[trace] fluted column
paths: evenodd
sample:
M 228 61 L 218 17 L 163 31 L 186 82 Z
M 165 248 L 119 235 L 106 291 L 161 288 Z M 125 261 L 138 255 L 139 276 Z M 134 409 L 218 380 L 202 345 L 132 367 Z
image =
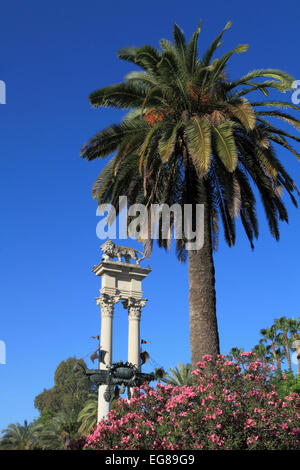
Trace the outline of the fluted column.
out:
M 141 309 L 146 305 L 147 299 L 137 299 L 132 297 L 123 302 L 124 308 L 128 309 L 128 318 L 129 322 L 128 335 L 128 362 L 133 364 L 140 368 L 140 329 Z
M 102 360 L 100 360 L 99 365 L 99 369 L 105 369 L 112 364 L 112 348 L 113 322 L 114 304 L 119 301 L 119 296 L 111 296 L 107 294 L 102 294 L 97 300 L 96 298 L 97 303 L 101 308 L 101 335 L 100 339 L 101 353 Z M 104 394 L 107 388 L 107 385 L 100 385 L 98 391 L 98 422 L 107 415 L 110 410 L 110 402 L 106 401 L 104 397 Z

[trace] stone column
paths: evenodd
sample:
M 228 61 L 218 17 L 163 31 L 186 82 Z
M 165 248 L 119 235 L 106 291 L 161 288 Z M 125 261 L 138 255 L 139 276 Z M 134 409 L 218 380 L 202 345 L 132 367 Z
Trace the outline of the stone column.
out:
M 103 294 L 96 301 L 98 306 L 99 304 L 101 308 L 101 335 L 100 339 L 101 353 L 103 360 L 99 362 L 99 369 L 105 369 L 112 364 L 112 344 L 113 326 L 113 322 L 114 304 L 119 301 L 119 296 L 111 296 L 107 294 Z M 98 422 L 107 415 L 110 410 L 110 402 L 106 401 L 104 397 L 104 394 L 107 388 L 107 385 L 100 385 L 98 391 Z
M 131 297 L 123 302 L 124 308 L 128 309 L 128 318 L 129 322 L 128 337 L 128 362 L 135 365 L 140 369 L 140 329 L 141 309 L 146 305 L 147 299 L 138 299 Z

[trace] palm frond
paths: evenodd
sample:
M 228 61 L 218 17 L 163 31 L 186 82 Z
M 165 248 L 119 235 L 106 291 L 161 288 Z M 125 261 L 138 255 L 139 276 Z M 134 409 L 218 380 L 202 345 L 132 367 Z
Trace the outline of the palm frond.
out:
M 231 27 L 232 23 L 230 20 L 229 22 L 227 22 L 225 26 L 221 32 L 215 39 L 211 44 L 203 56 L 201 62 L 203 66 L 208 66 L 210 63 L 214 53 L 215 53 L 216 49 L 221 45 L 221 41 L 222 37 L 226 30 L 227 30 Z
M 196 63 L 198 52 L 198 40 L 201 29 L 202 20 L 200 20 L 197 29 L 192 36 L 186 48 L 186 52 L 185 54 L 187 71 L 191 74 L 193 74 L 195 70 Z
M 217 126 L 212 126 L 213 134 L 215 137 L 217 152 L 218 156 L 221 160 L 226 168 L 229 172 L 233 172 L 237 166 L 238 158 L 236 149 L 235 140 L 233 136 L 232 127 L 232 123 L 226 121 Z
M 205 119 L 202 120 L 195 116 L 191 120 L 186 123 L 187 144 L 189 153 L 191 155 L 194 165 L 199 176 L 201 177 L 208 172 L 209 166 L 211 158 L 211 130 L 209 121 Z
M 247 100 L 243 98 L 237 102 L 229 105 L 229 109 L 232 114 L 236 118 L 242 123 L 246 130 L 251 130 L 255 127 L 256 119 L 255 113 L 251 105 Z

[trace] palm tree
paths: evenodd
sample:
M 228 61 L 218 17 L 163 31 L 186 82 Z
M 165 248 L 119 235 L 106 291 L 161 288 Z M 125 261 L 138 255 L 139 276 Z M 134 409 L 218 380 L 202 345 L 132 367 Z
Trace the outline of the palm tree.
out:
M 276 344 L 281 352 L 282 352 L 283 359 L 287 361 L 289 371 L 292 372 L 290 356 L 289 347 L 289 342 L 287 345 L 286 340 L 286 339 L 283 333 L 279 332 L 276 336 L 275 340 Z
M 76 439 L 80 437 L 78 431 L 79 425 L 78 420 L 78 413 L 74 410 L 69 411 L 62 411 L 57 413 L 50 421 L 48 425 L 44 426 L 40 434 L 39 439 L 39 444 L 41 449 L 46 450 L 66 450 L 71 440 Z
M 29 423 L 25 420 L 23 426 L 19 423 L 11 424 L 5 429 L 0 433 L 2 434 L 1 441 L 1 448 L 13 450 L 27 450 L 31 449 L 34 445 L 37 439 L 38 435 L 38 431 L 37 427 L 33 423 Z
M 237 364 L 239 364 L 241 359 L 241 353 L 245 352 L 244 351 L 243 348 L 233 347 L 229 352 L 228 357 L 236 361 Z
M 115 153 L 100 174 L 93 187 L 93 196 L 101 204 L 109 203 L 119 212 L 119 196 L 127 196 L 128 207 L 137 202 L 143 204 L 148 210 L 148 233 L 154 222 L 151 211 L 152 204 L 180 205 L 183 217 L 188 214 L 187 204 L 193 209 L 190 226 L 195 231 L 197 204 L 204 204 L 204 244 L 202 249 L 186 250 L 190 231 L 184 228 L 183 235 L 176 240 L 177 253 L 180 261 L 188 259 L 190 320 L 190 336 L 192 367 L 207 353 L 215 357 L 219 352 L 219 341 L 216 312 L 215 276 L 213 252 L 217 245 L 220 217 L 227 245 L 233 246 L 236 238 L 235 220 L 239 215 L 252 248 L 254 238 L 258 238 L 258 225 L 256 213 L 256 201 L 251 182 L 256 186 L 262 200 L 271 233 L 278 241 L 279 237 L 279 220 L 288 222 L 287 211 L 281 199 L 282 190 L 286 190 L 293 203 L 297 205 L 293 192 L 298 189 L 276 156 L 274 143 L 300 157 L 291 145 L 289 139 L 299 142 L 299 138 L 271 124 L 267 118 L 279 118 L 300 129 L 300 121 L 281 109 L 288 108 L 299 110 L 298 106 L 288 102 L 274 101 L 249 101 L 244 97 L 251 92 L 260 92 L 266 96 L 273 90 L 284 92 L 291 89 L 293 78 L 285 72 L 272 69 L 254 70 L 235 80 L 230 80 L 226 69 L 227 63 L 234 54 L 246 51 L 248 45 L 240 45 L 214 60 L 214 54 L 220 45 L 223 34 L 231 26 L 230 21 L 199 59 L 197 47 L 201 24 L 187 43 L 181 28 L 174 24 L 174 43 L 164 39 L 160 41 L 161 51 L 149 45 L 123 48 L 119 52 L 119 58 L 142 68 L 129 73 L 123 82 L 102 88 L 92 93 L 89 98 L 93 107 L 109 107 L 130 110 L 121 123 L 108 126 L 93 137 L 81 150 L 81 155 L 89 161 Z M 147 255 L 151 252 L 153 237 L 151 233 L 145 236 L 146 222 L 141 231 Z M 172 231 L 164 235 L 160 229 L 159 247 L 169 248 Z M 108 217 L 113 221 L 113 213 Z
M 282 335 L 280 337 L 280 343 L 284 348 L 284 349 L 290 373 L 292 371 L 290 353 L 290 342 L 288 336 L 288 332 L 292 330 L 293 330 L 294 325 L 292 321 L 283 316 L 284 317 L 282 317 L 278 319 L 274 319 L 274 324 L 277 331 L 282 331 Z
M 93 394 L 92 394 L 89 399 L 86 403 L 84 407 L 79 413 L 78 418 L 78 422 L 80 423 L 79 432 L 80 433 L 84 434 L 88 434 L 90 433 L 92 428 L 94 428 L 97 424 L 97 415 L 98 403 L 98 399 L 97 395 Z
M 183 364 L 179 363 L 175 368 L 170 368 L 170 374 L 166 374 L 161 380 L 166 383 L 175 386 L 181 386 L 185 385 L 190 386 L 193 384 L 193 378 L 192 373 L 191 375 L 192 369 L 191 364 Z
M 264 364 L 266 366 L 272 362 L 273 362 L 272 357 L 272 353 L 270 354 L 271 349 L 271 345 L 265 345 L 263 340 L 261 339 L 258 344 L 254 346 L 253 351 L 255 355 L 256 353 L 257 358 L 261 360 Z
M 165 377 L 166 373 L 165 370 L 161 367 L 157 368 L 157 366 L 154 371 L 155 380 L 157 380 L 157 383 L 160 384 L 161 380 Z
M 271 344 L 272 352 L 274 360 L 277 366 L 278 371 L 281 372 L 281 358 L 280 349 L 276 349 L 276 328 L 273 324 L 270 328 L 262 329 L 261 328 L 260 332 L 263 337 L 262 341 L 265 343 L 269 340 Z
M 78 422 L 80 425 L 78 432 L 84 434 L 89 434 L 91 431 L 91 429 L 96 427 L 97 423 L 98 398 L 97 394 L 92 393 L 82 409 L 78 415 Z M 111 402 L 111 410 L 117 405 L 119 397 L 120 389 L 116 394 L 116 389 L 112 395 Z

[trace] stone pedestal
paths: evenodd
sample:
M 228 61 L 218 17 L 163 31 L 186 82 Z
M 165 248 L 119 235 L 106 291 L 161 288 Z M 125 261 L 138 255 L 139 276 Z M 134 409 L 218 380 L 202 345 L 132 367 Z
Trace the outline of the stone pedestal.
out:
M 124 306 L 128 311 L 129 330 L 128 331 L 128 361 L 140 368 L 140 328 L 141 310 L 146 304 L 147 299 L 142 299 L 142 281 L 151 271 L 150 267 L 144 268 L 137 264 L 109 261 L 104 261 L 93 267 L 92 272 L 101 277 L 101 282 L 100 297 L 96 299 L 97 303 L 101 308 L 101 337 L 100 341 L 102 361 L 98 364 L 100 369 L 105 369 L 112 364 L 112 354 L 113 348 L 112 341 L 114 304 L 121 300 Z M 104 395 L 107 385 L 100 385 L 98 395 L 98 421 L 105 417 L 110 409 L 110 403 L 105 400 Z
M 104 261 L 93 267 L 92 272 L 101 277 L 102 278 L 101 285 L 100 294 L 119 295 L 121 300 L 131 298 L 129 297 L 138 299 L 142 298 L 142 281 L 151 271 L 151 267 L 144 268 L 137 264 L 109 261 Z

